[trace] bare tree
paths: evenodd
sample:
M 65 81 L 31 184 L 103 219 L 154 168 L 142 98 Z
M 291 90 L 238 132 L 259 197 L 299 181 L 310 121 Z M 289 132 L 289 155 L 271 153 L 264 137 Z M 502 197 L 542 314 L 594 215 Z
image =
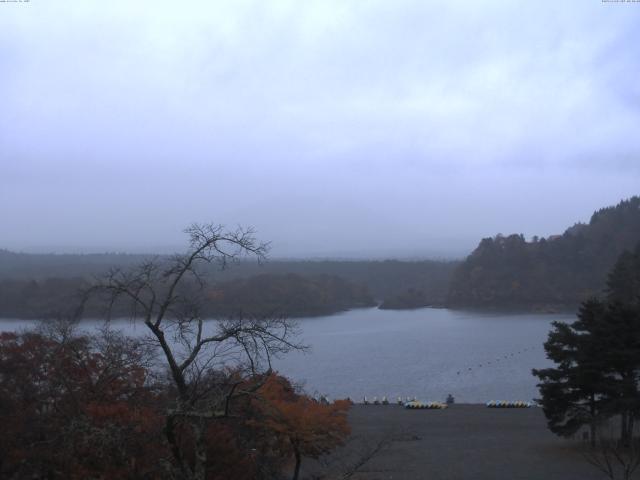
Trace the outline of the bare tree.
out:
M 583 453 L 585 460 L 594 467 L 612 480 L 621 479 L 627 480 L 632 478 L 633 475 L 640 466 L 640 440 L 636 439 L 632 439 L 626 443 L 621 440 L 616 439 L 611 431 L 609 437 L 601 436 L 595 446 L 590 446 Z
M 251 229 L 225 230 L 222 226 L 210 224 L 195 224 L 185 230 L 189 237 L 189 248 L 185 254 L 172 256 L 168 261 L 153 259 L 127 270 L 115 269 L 91 288 L 88 294 L 101 294 L 108 305 L 110 314 L 116 305 L 121 308 L 125 305 L 131 318 L 142 321 L 161 351 L 161 356 L 175 388 L 175 401 L 166 416 L 165 435 L 174 461 L 166 464 L 172 477 L 193 480 L 204 480 L 206 476 L 207 460 L 206 430 L 211 421 L 231 416 L 231 403 L 240 397 L 254 395 L 270 371 L 272 357 L 303 347 L 295 342 L 297 332 L 295 324 L 283 318 L 238 317 L 207 321 L 203 317 L 203 307 L 207 300 L 207 270 L 212 263 L 222 268 L 244 256 L 251 256 L 263 261 L 268 250 L 268 244 L 257 242 Z M 192 450 L 186 451 L 179 437 L 185 426 L 191 433 Z

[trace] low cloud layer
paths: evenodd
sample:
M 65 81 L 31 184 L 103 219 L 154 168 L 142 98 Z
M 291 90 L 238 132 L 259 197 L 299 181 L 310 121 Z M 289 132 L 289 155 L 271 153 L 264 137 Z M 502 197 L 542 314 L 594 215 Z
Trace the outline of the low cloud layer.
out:
M 35 1 L 0 4 L 0 247 L 33 250 L 141 250 L 174 248 L 184 243 L 180 230 L 193 220 L 256 226 L 263 239 L 272 240 L 274 256 L 443 256 L 464 254 L 483 236 L 512 232 L 547 235 L 588 217 L 593 210 L 640 192 L 640 83 L 640 4 L 588 0 L 527 2 L 321 1 L 137 2 Z

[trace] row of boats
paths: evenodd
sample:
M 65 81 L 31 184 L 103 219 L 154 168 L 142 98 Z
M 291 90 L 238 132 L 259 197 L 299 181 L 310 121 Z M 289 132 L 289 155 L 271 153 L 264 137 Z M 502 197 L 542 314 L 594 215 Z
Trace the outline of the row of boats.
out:
M 532 406 L 531 402 L 519 401 L 490 401 L 485 405 L 489 408 L 531 408 Z M 449 404 L 442 402 L 428 402 L 412 401 L 404 403 L 405 408 L 410 409 L 446 409 Z
M 486 403 L 487 408 L 532 408 L 532 402 L 518 401 L 492 401 Z
M 395 403 L 409 409 L 445 409 L 449 405 L 453 404 L 454 400 L 452 396 L 449 396 L 446 402 L 424 402 L 420 401 L 415 397 L 407 397 L 403 401 L 403 397 L 398 397 Z M 485 404 L 489 408 L 530 408 L 534 405 L 530 402 L 517 400 L 518 401 L 491 400 Z M 363 399 L 363 405 L 389 405 L 390 403 L 386 396 L 381 397 L 381 399 L 374 397 L 370 400 L 365 396 Z
M 405 408 L 410 409 L 445 409 L 449 406 L 445 403 L 441 402 L 426 402 L 413 401 L 404 404 Z

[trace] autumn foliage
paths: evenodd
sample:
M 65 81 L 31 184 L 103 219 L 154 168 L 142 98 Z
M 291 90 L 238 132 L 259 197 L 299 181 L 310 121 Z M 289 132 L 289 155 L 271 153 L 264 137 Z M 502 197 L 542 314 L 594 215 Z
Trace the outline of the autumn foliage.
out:
M 148 380 L 142 350 L 134 341 L 106 332 L 102 337 L 44 335 L 36 333 L 4 333 L 0 335 L 0 417 L 4 430 L 0 440 L 0 475 L 10 478 L 140 478 L 151 475 L 156 468 L 156 454 L 163 449 L 157 440 L 161 429 L 161 413 L 158 408 L 159 393 Z M 149 443 L 158 444 L 153 455 L 149 455 Z
M 173 461 L 165 436 L 165 422 L 175 394 L 163 375 L 155 375 L 150 364 L 150 351 L 140 342 L 106 331 L 96 336 L 46 332 L 0 333 L 0 421 L 4 429 L 0 439 L 0 478 L 101 479 L 161 479 L 170 477 L 166 465 Z M 253 395 L 237 399 L 230 408 L 228 416 L 209 422 L 206 427 L 207 459 L 206 478 L 211 480 L 275 478 L 292 468 L 297 475 L 302 457 L 316 458 L 341 444 L 350 432 L 346 417 L 347 403 L 322 404 L 295 391 L 287 379 L 273 374 L 243 381 L 257 385 Z M 186 452 L 193 448 L 191 430 L 186 422 L 175 429 L 180 446 Z M 236 380 L 242 380 L 240 373 L 234 373 Z
M 298 477 L 302 457 L 317 458 L 332 451 L 343 443 L 350 433 L 347 415 L 350 404 L 349 400 L 339 400 L 332 403 L 318 401 L 305 395 L 298 394 L 286 378 L 271 374 L 260 391 L 260 397 L 254 400 L 254 418 L 249 422 L 263 431 L 263 434 L 272 435 L 277 441 L 277 445 L 285 456 L 292 457 L 294 461 L 294 479 Z

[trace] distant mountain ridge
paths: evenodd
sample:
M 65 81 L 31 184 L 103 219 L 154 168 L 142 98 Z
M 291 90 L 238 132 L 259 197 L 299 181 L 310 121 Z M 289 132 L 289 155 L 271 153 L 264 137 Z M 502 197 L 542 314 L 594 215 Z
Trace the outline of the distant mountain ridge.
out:
M 563 234 L 539 239 L 535 237 L 530 243 L 521 235 L 498 236 L 483 239 L 478 246 L 454 271 L 447 297 L 447 305 L 453 307 L 498 307 L 541 310 L 557 310 L 572 309 L 589 296 L 602 293 L 606 285 L 607 275 L 621 253 L 633 249 L 640 241 L 640 197 L 636 196 L 615 205 L 598 210 L 592 216 L 588 224 L 578 223 L 568 228 Z

